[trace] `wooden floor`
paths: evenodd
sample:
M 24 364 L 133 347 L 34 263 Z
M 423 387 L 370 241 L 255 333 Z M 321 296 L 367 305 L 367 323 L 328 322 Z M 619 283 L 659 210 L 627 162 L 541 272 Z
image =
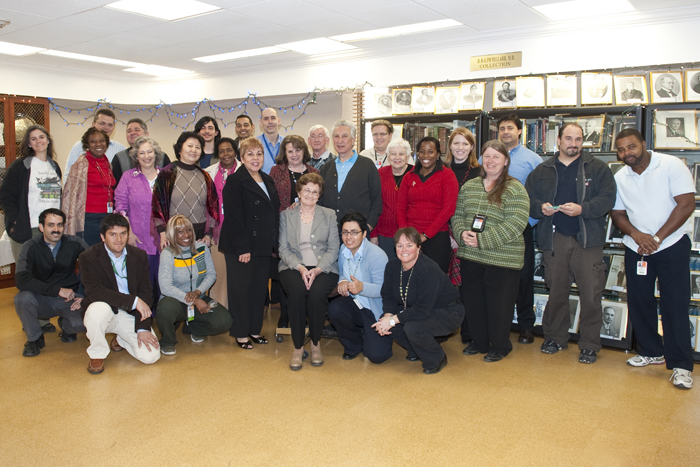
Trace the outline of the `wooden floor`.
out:
M 671 372 L 662 367 L 636 369 L 626 366 L 627 353 L 603 349 L 595 365 L 580 365 L 575 345 L 553 356 L 539 353 L 540 338 L 532 345 L 514 344 L 514 351 L 500 363 L 485 363 L 480 356 L 464 357 L 458 336 L 443 344 L 450 362 L 439 375 L 422 375 L 420 363 L 406 362 L 404 350 L 395 345 L 393 358 L 379 366 L 360 357 L 351 361 L 341 360 L 342 348 L 337 340 L 321 340 L 326 363 L 318 369 L 307 364 L 297 373 L 287 369 L 292 347 L 290 338 L 279 344 L 274 341 L 275 308 L 263 327 L 271 344 L 256 346 L 252 351 L 239 349 L 228 335 L 209 337 L 200 345 L 181 337 L 176 356 L 163 357 L 153 366 L 142 365 L 125 352 L 110 355 L 101 376 L 87 373 L 86 337 L 80 334 L 76 343 L 62 344 L 57 334 L 46 334 L 46 346 L 38 357 L 28 358 L 21 356 L 25 337 L 11 301 L 17 289 L 0 289 L 0 392 L 0 466 L 528 466 L 700 466 L 700 386 L 687 392 L 674 388 L 668 380 Z

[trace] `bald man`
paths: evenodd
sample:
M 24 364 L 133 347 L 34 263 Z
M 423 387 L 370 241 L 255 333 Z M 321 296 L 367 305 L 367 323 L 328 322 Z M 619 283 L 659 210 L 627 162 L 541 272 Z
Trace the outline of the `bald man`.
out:
M 277 114 L 277 111 L 273 108 L 267 108 L 262 111 L 260 122 L 260 127 L 263 133 L 257 138 L 263 142 L 264 158 L 263 172 L 269 174 L 270 170 L 275 162 L 280 150 L 280 146 L 283 139 L 279 133 L 279 129 L 281 121 Z

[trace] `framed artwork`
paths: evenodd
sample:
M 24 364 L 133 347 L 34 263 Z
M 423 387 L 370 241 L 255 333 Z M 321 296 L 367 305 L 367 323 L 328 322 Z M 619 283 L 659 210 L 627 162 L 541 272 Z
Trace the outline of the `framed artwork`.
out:
M 569 333 L 578 333 L 578 328 L 580 316 L 580 305 L 579 296 L 575 296 L 571 295 L 569 298 L 570 327 L 568 330 Z
M 536 250 L 535 252 L 534 261 L 535 265 L 533 278 L 535 282 L 544 282 L 544 271 L 543 256 L 544 258 L 543 252 Z
M 544 78 L 537 76 L 529 76 L 527 77 L 516 77 L 516 87 L 518 92 L 517 107 L 545 107 L 545 91 Z
M 646 77 L 642 75 L 615 75 L 614 80 L 615 96 L 617 105 L 627 105 L 644 104 L 648 103 Z
M 700 69 L 685 70 L 685 98 L 686 102 L 700 102 Z
M 658 277 L 657 278 L 655 282 L 655 289 L 654 294 L 656 298 L 659 298 L 660 296 L 660 291 Z
M 388 93 L 381 93 L 379 94 L 375 94 L 375 116 L 380 117 L 392 116 L 392 95 Z
M 697 327 L 698 323 L 698 317 L 689 315 L 690 335 L 691 342 L 691 346 L 693 350 L 697 351 L 698 347 L 698 340 L 697 335 L 698 331 Z
M 517 315 L 517 307 L 514 307 L 512 323 L 514 324 L 518 324 Z
M 581 105 L 612 105 L 613 93 L 613 81 L 611 73 L 581 73 Z
M 436 104 L 435 101 L 435 87 L 431 86 L 426 87 L 414 86 L 412 89 L 412 96 L 411 107 L 412 113 L 434 113 Z
M 656 110 L 654 113 L 654 148 L 659 149 L 695 149 L 697 146 L 697 137 L 696 133 L 697 127 L 696 115 L 694 110 L 667 110 L 669 111 Z
M 696 210 L 693 215 L 692 220 L 692 232 L 690 232 L 692 243 L 691 250 L 700 250 L 700 210 Z
M 460 91 L 459 110 L 479 110 L 483 108 L 485 89 L 485 82 L 470 82 L 460 84 Z
M 516 81 L 512 79 L 507 80 L 495 80 L 494 83 L 493 104 L 493 108 L 512 108 L 516 107 Z
M 542 294 L 534 294 L 534 303 L 535 321 L 535 325 L 542 325 L 542 320 L 545 308 L 548 301 L 548 295 Z
M 396 115 L 411 114 L 411 89 L 392 89 L 392 114 Z
M 578 90 L 578 79 L 576 75 L 547 75 L 547 84 L 546 101 L 548 106 L 577 106 Z
M 633 129 L 637 127 L 636 117 L 618 116 L 613 116 L 613 124 L 612 145 L 613 143 L 612 151 L 617 150 L 614 146 L 615 139 L 618 133 L 623 130 L 629 128 L 633 128 Z
M 700 301 L 700 271 L 696 271 L 690 270 L 691 294 L 691 300 L 696 301 Z
M 603 323 L 600 332 L 600 337 L 605 338 L 619 340 L 626 337 L 627 319 L 627 304 L 625 303 L 606 300 L 602 300 L 602 307 Z
M 626 277 L 624 261 L 624 256 L 620 255 L 612 255 L 611 261 L 605 287 L 605 289 L 620 292 L 626 292 Z
M 696 188 L 696 192 L 695 199 L 700 199 L 700 163 L 696 162 L 694 165 L 694 170 L 693 170 Z M 697 217 L 698 213 L 696 210 L 696 215 Z
M 601 116 L 585 117 L 579 117 L 577 120 L 578 125 L 580 125 L 583 130 L 583 147 L 593 148 L 600 148 L 605 120 L 605 115 L 599 115 Z
M 669 72 L 650 72 L 651 86 L 651 102 L 656 103 L 683 102 L 683 88 L 682 86 L 683 80 L 681 71 L 675 72 Z
M 402 124 L 392 124 L 393 128 L 392 140 L 399 139 L 403 138 L 403 129 L 404 125 Z M 409 155 L 409 158 L 411 158 L 411 155 Z M 368 147 L 370 146 L 365 146 Z
M 623 162 L 616 161 L 614 162 L 608 162 L 608 165 L 612 172 L 613 176 L 615 176 L 617 172 L 618 172 L 625 167 L 625 163 Z
M 614 224 L 611 217 L 608 218 L 608 223 L 606 239 L 606 243 L 617 244 L 622 244 L 624 235 Z
M 458 110 L 459 87 L 438 87 L 436 90 L 436 99 L 437 101 L 435 114 L 456 113 Z

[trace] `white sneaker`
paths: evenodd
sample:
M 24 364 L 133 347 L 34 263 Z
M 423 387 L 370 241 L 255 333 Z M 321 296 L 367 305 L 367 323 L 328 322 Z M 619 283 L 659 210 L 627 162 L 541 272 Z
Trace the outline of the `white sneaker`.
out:
M 683 389 L 688 389 L 692 388 L 693 380 L 690 371 L 684 369 L 678 368 L 674 368 L 673 373 L 670 379 L 676 387 Z
M 649 357 L 638 355 L 627 360 L 627 364 L 634 367 L 641 367 L 649 365 L 657 365 L 664 364 L 665 360 L 664 356 L 656 357 Z
M 191 338 L 192 342 L 196 343 L 200 343 L 204 341 L 204 337 L 200 336 L 197 336 L 193 334 L 191 334 Z

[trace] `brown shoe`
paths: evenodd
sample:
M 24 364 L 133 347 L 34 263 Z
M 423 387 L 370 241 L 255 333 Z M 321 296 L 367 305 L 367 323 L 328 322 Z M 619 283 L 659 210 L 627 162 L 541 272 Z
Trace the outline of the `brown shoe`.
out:
M 90 359 L 90 362 L 87 368 L 88 372 L 92 374 L 100 374 L 104 369 L 104 359 Z
M 324 360 L 320 347 L 320 343 L 315 345 L 311 342 L 311 355 L 310 360 L 312 366 L 323 366 Z
M 290 369 L 294 371 L 300 370 L 303 365 L 303 360 L 304 348 L 300 349 L 295 349 L 289 364 Z
M 110 344 L 110 349 L 115 352 L 118 352 L 123 350 L 125 349 L 121 346 L 119 344 L 117 340 L 117 335 L 115 335 L 111 341 Z

